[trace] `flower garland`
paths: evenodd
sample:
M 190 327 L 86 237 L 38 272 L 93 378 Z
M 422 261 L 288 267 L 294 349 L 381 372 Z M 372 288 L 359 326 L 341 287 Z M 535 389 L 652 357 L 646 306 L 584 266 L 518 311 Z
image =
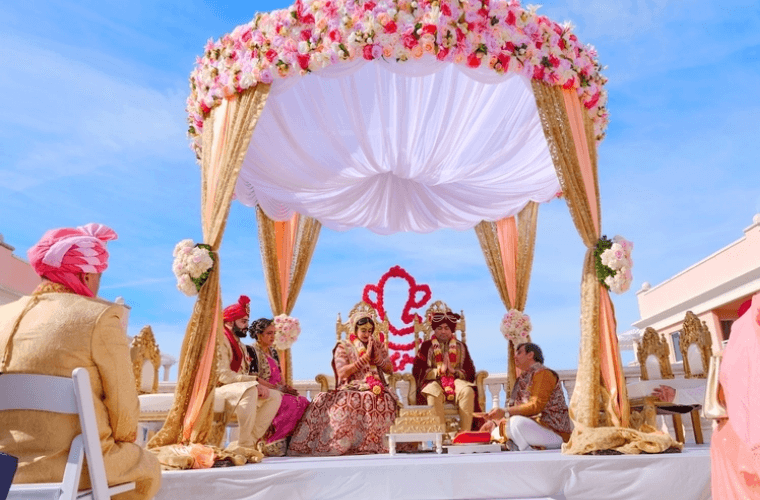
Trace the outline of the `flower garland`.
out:
M 196 296 L 207 279 L 216 259 L 215 255 L 211 250 L 211 246 L 200 243 L 196 244 L 190 239 L 186 239 L 179 242 L 175 247 L 173 253 L 174 261 L 172 267 L 173 272 L 177 278 L 177 288 L 183 293 L 188 296 Z
M 295 342 L 301 332 L 299 320 L 284 314 L 280 314 L 274 318 L 275 333 L 274 342 L 275 347 L 280 350 L 285 350 L 290 348 Z
M 532 325 L 530 321 L 530 317 L 517 309 L 510 309 L 504 316 L 501 322 L 500 330 L 506 340 L 512 340 L 514 347 L 530 341 L 530 333 L 532 329 Z
M 596 264 L 597 277 L 603 286 L 614 293 L 621 294 L 627 291 L 630 287 L 632 280 L 632 274 L 631 269 L 633 265 L 631 254 L 633 247 L 633 243 L 625 239 L 617 234 L 611 241 L 604 235 L 598 240 L 594 253 Z
M 392 278 L 399 278 L 407 281 L 409 288 L 407 300 L 402 311 L 401 319 L 406 324 L 411 325 L 403 328 L 398 328 L 388 321 L 390 334 L 399 336 L 411 334 L 414 330 L 414 319 L 421 320 L 419 315 L 412 313 L 412 309 L 422 308 L 429 301 L 432 295 L 430 287 L 425 284 L 418 284 L 413 276 L 400 266 L 396 265 L 383 274 L 377 284 L 368 284 L 363 288 L 362 300 L 373 307 L 377 311 L 379 318 L 384 321 L 387 317 L 387 313 L 384 307 L 385 287 L 388 280 Z M 390 358 L 396 371 L 402 371 L 406 365 L 413 362 L 414 357 L 404 353 L 394 352 Z M 389 341 L 388 348 L 398 351 L 411 351 L 414 347 L 414 342 L 406 343 L 395 343 Z M 374 292 L 375 300 L 370 296 Z
M 454 401 L 455 395 L 454 376 L 445 375 L 440 377 L 441 384 L 446 396 L 447 400 Z M 439 374 L 443 366 L 443 356 L 439 340 L 433 335 L 431 342 L 434 353 L 434 358 Z M 458 346 L 456 340 L 452 338 L 449 342 L 448 351 L 449 362 L 453 364 L 456 363 L 458 355 Z
M 363 391 L 370 390 L 376 395 L 380 395 L 382 391 L 383 385 L 378 376 L 378 371 L 376 365 L 372 364 L 369 364 L 369 373 L 365 376 L 364 383 L 358 385 L 358 389 Z M 359 358 L 366 354 L 367 349 L 363 342 L 353 333 L 349 335 L 349 340 L 357 351 Z
M 499 74 L 514 73 L 555 86 L 576 91 L 593 122 L 597 141 L 602 141 L 608 122 L 606 83 L 595 47 L 579 43 L 570 23 L 559 24 L 537 13 L 536 6 L 521 7 L 519 0 L 476 0 L 464 2 L 444 0 L 298 0 L 291 7 L 266 13 L 258 13 L 251 22 L 237 27 L 216 41 L 209 40 L 190 77 L 191 93 L 187 100 L 189 132 L 193 148 L 200 159 L 202 129 L 210 111 L 224 99 L 254 87 L 259 83 L 270 84 L 276 79 L 305 75 L 345 61 L 382 59 L 402 62 L 426 56 L 472 68 L 485 67 Z

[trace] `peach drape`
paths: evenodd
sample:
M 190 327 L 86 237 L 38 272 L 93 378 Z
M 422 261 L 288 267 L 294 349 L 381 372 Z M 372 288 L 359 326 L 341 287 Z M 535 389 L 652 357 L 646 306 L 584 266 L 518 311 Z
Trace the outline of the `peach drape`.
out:
M 620 443 L 643 438 L 635 432 L 619 433 L 593 433 L 592 429 L 599 426 L 600 410 L 604 410 L 606 422 L 617 428 L 629 427 L 630 412 L 617 339 L 614 312 L 608 290 L 596 279 L 594 248 L 601 234 L 601 216 L 598 187 L 596 146 L 590 121 L 574 90 L 565 90 L 534 81 L 532 85 L 545 134 L 572 218 L 587 249 L 581 281 L 581 339 L 578 372 L 570 406 L 571 416 L 577 425 L 570 442 L 563 449 L 568 453 L 581 453 L 595 449 L 616 448 L 622 451 L 633 449 Z M 667 440 L 662 440 L 663 451 L 671 443 Z
M 552 87 L 533 81 L 533 89 L 547 140 L 572 218 L 587 249 L 581 282 L 581 345 L 577 379 L 570 405 L 574 421 L 582 426 L 597 427 L 599 417 L 600 379 L 611 396 L 605 409 L 614 426 L 627 426 L 630 413 L 615 329 L 615 318 L 607 290 L 597 282 L 593 250 L 601 234 L 601 219 L 595 143 L 589 132 L 584 111 L 575 91 Z
M 163 427 L 148 443 L 151 448 L 182 442 L 205 442 L 211 429 L 214 389 L 217 383 L 216 350 L 218 337 L 223 328 L 221 315 L 220 260 L 217 252 L 216 263 L 207 281 L 201 289 L 187 327 L 180 355 L 178 379 L 174 402 Z M 225 101 L 211 111 L 203 131 L 203 155 L 201 159 L 201 223 L 204 241 L 216 253 L 221 245 L 235 185 L 254 130 L 268 97 L 270 85 L 261 84 Z
M 322 224 L 314 219 L 296 214 L 288 221 L 275 221 L 269 218 L 260 207 L 256 208 L 263 269 L 271 308 L 275 316 L 281 314 L 290 314 L 294 307 L 310 263 Z M 292 384 L 292 363 L 290 349 L 280 352 L 284 379 L 288 384 Z
M 515 308 L 523 312 L 526 303 L 534 252 L 538 207 L 536 202 L 529 202 L 520 212 L 517 217 L 508 217 L 495 222 L 482 221 L 475 229 L 487 264 L 506 309 Z M 508 393 L 510 393 L 516 379 L 516 371 L 514 363 L 514 344 L 508 340 L 507 352 L 508 356 Z

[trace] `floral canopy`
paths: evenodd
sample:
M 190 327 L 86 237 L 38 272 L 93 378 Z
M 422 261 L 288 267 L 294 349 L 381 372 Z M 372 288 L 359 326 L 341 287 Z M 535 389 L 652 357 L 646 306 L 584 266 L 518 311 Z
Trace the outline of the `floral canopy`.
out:
M 203 242 L 218 250 L 232 197 L 257 209 L 264 272 L 274 315 L 291 312 L 300 289 L 322 224 L 340 230 L 363 226 L 383 235 L 401 231 L 429 232 L 441 228 L 475 228 L 500 296 L 507 308 L 525 308 L 535 234 L 537 204 L 563 194 L 587 250 L 582 281 L 581 356 L 571 408 L 577 429 L 598 428 L 601 408 L 616 428 L 628 427 L 628 405 L 615 332 L 614 312 L 606 289 L 596 281 L 592 249 L 601 234 L 595 145 L 603 139 L 607 121 L 605 82 L 594 48 L 580 44 L 569 24 L 561 25 L 514 1 L 299 0 L 291 7 L 260 15 L 216 41 L 209 41 L 192 74 L 188 107 L 192 145 L 201 164 Z M 152 446 L 181 441 L 202 442 L 208 438 L 216 373 L 213 356 L 222 327 L 218 271 L 214 271 L 201 291 L 183 343 L 176 401 L 163 428 L 151 442 Z M 597 446 L 578 437 L 569 452 L 581 452 Z

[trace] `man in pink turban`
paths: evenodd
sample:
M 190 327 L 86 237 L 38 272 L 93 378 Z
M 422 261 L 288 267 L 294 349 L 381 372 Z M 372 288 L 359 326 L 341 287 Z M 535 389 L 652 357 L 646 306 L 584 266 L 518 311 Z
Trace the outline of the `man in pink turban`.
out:
M 28 253 L 30 264 L 44 280 L 31 295 L 0 307 L 0 373 L 30 373 L 69 377 L 76 367 L 87 368 L 91 381 L 95 410 L 109 485 L 135 481 L 136 489 L 119 496 L 120 500 L 142 500 L 152 498 L 160 487 L 160 465 L 154 455 L 135 444 L 139 406 L 127 339 L 122 320 L 125 310 L 123 306 L 96 298 L 101 274 L 107 266 L 106 242 L 117 238 L 113 230 L 99 223 L 48 231 Z M 69 415 L 24 410 L 0 412 L 0 428 L 5 430 L 0 437 L 0 451 L 18 457 L 19 464 L 14 483 L 29 483 L 61 481 L 72 439 L 81 432 L 78 419 Z M 82 472 L 80 488 L 88 488 L 90 482 L 87 467 Z
M 38 243 L 28 250 L 27 254 L 30 264 L 37 274 L 51 282 L 65 286 L 75 293 L 88 297 L 94 297 L 99 289 L 100 275 L 108 266 L 108 253 L 105 246 L 108 241 L 117 239 L 117 234 L 110 228 L 100 224 L 91 223 L 81 227 L 56 229 L 46 232 Z

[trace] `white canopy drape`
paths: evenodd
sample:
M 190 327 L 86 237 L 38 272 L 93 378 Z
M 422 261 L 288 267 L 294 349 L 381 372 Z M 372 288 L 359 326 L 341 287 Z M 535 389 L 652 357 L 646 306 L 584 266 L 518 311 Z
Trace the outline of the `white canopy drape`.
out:
M 332 66 L 306 78 L 277 79 L 274 83 L 242 167 L 235 193 L 241 203 L 252 206 L 258 204 L 272 220 L 287 220 L 296 212 L 315 218 L 335 231 L 364 226 L 381 235 L 402 231 L 429 232 L 442 228 L 470 229 L 483 220 L 496 220 L 518 213 L 528 201 L 545 202 L 556 196 L 560 187 L 541 124 L 529 78 L 513 74 L 499 75 L 487 68 L 472 69 L 438 61 L 432 56 L 407 64 L 377 60 Z

